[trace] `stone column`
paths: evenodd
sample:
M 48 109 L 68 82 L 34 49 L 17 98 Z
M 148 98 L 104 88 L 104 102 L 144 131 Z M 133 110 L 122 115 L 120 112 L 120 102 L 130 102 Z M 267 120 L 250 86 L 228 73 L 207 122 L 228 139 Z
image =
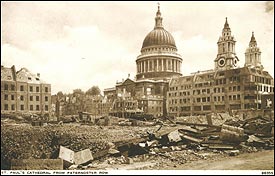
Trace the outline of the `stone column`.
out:
M 176 69 L 176 64 L 174 58 L 172 61 L 172 69 L 174 73 L 176 71 L 175 67 Z
M 164 71 L 164 63 L 162 62 L 164 62 L 162 58 L 161 61 L 161 71 Z
M 143 62 L 143 73 L 145 73 L 146 69 L 146 64 L 144 60 Z
M 146 63 L 147 62 L 143 61 L 144 73 L 146 72 Z
M 180 71 L 180 61 L 177 61 L 177 69 L 179 73 Z
M 143 61 L 144 65 L 144 74 L 147 70 L 147 62 L 145 61 Z
M 181 63 L 182 62 L 178 61 L 178 71 L 180 74 L 180 69 Z
M 159 59 L 155 60 L 157 61 L 156 70 L 157 71 L 159 71 L 159 64 L 158 66 L 159 62 Z
M 174 71 L 178 72 L 178 62 L 179 61 L 175 60 L 175 68 L 176 70 Z

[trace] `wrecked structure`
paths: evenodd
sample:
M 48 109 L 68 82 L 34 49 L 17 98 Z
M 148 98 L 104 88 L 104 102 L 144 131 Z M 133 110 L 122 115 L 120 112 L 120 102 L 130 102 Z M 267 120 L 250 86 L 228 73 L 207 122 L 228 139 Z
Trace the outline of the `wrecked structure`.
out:
M 51 85 L 41 80 L 39 73 L 35 74 L 31 73 L 27 68 L 21 68 L 18 72 L 13 65 L 10 69 L 1 65 L 1 115 L 7 113 L 22 113 L 45 114 L 51 114 Z
M 192 162 L 194 158 L 203 159 L 210 155 L 223 156 L 234 156 L 243 153 L 274 149 L 274 120 L 257 117 L 246 119 L 240 119 L 236 116 L 231 116 L 226 113 L 217 115 L 196 117 L 189 117 L 188 121 L 183 119 L 178 119 L 166 121 L 160 123 L 152 121 L 151 125 L 146 127 L 144 123 L 120 123 L 129 119 L 123 118 L 110 117 L 109 123 L 102 124 L 99 126 L 78 124 L 74 123 L 61 125 L 59 124 L 50 124 L 38 128 L 27 125 L 13 125 L 9 124 L 7 119 L 0 125 L 5 127 L 1 129 L 1 153 L 2 169 L 32 169 L 36 168 L 43 169 L 106 169 L 110 167 L 114 164 L 124 164 L 132 165 L 141 159 L 141 163 L 155 164 L 157 162 L 161 165 L 168 164 L 162 161 L 176 164 L 181 163 Z M 41 161 L 40 164 L 29 164 Z M 12 145 L 22 147 L 8 147 Z M 22 135 L 26 137 L 22 141 Z M 8 137 L 13 134 L 13 138 Z M 159 159 L 154 160 L 155 156 Z M 123 169 L 124 165 L 120 165 Z M 116 120 L 120 121 L 118 124 Z

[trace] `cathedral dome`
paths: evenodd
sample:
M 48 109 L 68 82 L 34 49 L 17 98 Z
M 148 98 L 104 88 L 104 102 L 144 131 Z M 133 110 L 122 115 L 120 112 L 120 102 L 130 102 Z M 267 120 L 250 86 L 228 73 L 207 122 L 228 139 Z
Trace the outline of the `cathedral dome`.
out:
M 153 30 L 147 34 L 143 42 L 141 50 L 141 54 L 137 58 L 136 62 L 137 68 L 137 72 L 136 79 L 139 80 L 145 79 L 154 80 L 165 80 L 175 76 L 181 76 L 181 70 L 182 58 L 177 52 L 175 41 L 172 35 L 166 30 L 164 28 L 162 24 L 162 19 L 160 9 L 158 5 L 158 10 L 156 14 L 155 21 L 155 25 Z
M 173 37 L 169 32 L 164 29 L 165 28 L 159 27 L 161 28 L 156 28 L 149 33 L 145 38 L 143 42 L 142 48 L 158 45 L 164 45 L 169 46 L 176 47 L 174 38 Z
M 146 36 L 143 42 L 142 49 L 146 48 L 147 47 L 164 46 L 166 46 L 176 48 L 175 41 L 172 35 L 167 31 L 163 28 L 162 21 L 161 13 L 158 5 L 158 10 L 156 14 L 155 21 L 155 26 L 153 30 Z

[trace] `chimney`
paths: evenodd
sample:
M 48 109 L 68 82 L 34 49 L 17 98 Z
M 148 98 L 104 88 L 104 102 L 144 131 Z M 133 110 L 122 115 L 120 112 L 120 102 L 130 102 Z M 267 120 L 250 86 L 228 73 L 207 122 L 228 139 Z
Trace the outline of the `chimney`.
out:
M 37 77 L 41 78 L 40 77 L 40 73 L 37 73 Z
M 130 73 L 128 73 L 128 78 L 130 78 Z

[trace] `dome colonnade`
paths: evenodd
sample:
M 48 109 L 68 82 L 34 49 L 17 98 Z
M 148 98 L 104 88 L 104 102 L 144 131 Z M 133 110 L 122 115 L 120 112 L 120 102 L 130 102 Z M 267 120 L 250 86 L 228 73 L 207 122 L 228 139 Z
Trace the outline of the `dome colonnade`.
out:
M 177 52 L 177 48 L 173 36 L 167 31 L 163 27 L 162 23 L 162 19 L 159 7 L 158 5 L 158 10 L 156 14 L 155 21 L 155 26 L 153 30 L 146 36 L 143 42 L 141 53 L 137 58 L 136 62 L 137 66 L 137 80 L 142 79 L 152 79 L 156 80 L 171 77 L 175 75 L 180 77 L 181 73 L 181 68 L 182 60 L 181 56 Z

